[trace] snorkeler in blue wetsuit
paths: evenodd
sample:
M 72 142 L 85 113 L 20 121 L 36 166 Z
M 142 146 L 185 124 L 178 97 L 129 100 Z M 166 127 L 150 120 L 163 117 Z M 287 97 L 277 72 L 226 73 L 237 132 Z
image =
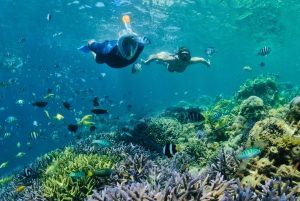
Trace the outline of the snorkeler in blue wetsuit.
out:
M 83 46 L 78 49 L 86 53 L 91 50 L 97 63 L 101 64 L 105 63 L 109 66 L 113 68 L 122 68 L 128 66 L 136 61 L 143 50 L 145 44 L 151 44 L 150 40 L 146 37 L 140 37 L 135 33 L 131 30 L 130 23 L 130 19 L 128 15 L 123 16 L 123 21 L 125 24 L 126 29 L 120 32 L 118 40 L 114 40 L 110 41 L 107 40 L 101 43 L 96 42 L 93 40 L 88 42 L 88 44 Z

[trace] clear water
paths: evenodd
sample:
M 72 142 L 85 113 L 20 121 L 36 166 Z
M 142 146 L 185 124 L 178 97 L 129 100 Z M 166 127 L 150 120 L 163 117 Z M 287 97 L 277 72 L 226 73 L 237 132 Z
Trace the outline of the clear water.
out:
M 230 96 L 246 79 L 253 78 L 263 73 L 277 73 L 281 75 L 280 81 L 299 85 L 300 42 L 299 13 L 300 2 L 293 0 L 287 1 L 279 0 L 252 0 L 248 1 L 228 0 L 197 0 L 193 1 L 183 0 L 131 0 L 131 4 L 104 0 L 100 2 L 91 0 L 73 1 L 2 0 L 0 8 L 0 81 L 7 82 L 11 78 L 18 78 L 17 84 L 11 84 L 6 88 L 0 88 L 0 106 L 6 109 L 0 113 L 1 137 L 8 131 L 13 135 L 1 142 L 0 163 L 9 161 L 8 167 L 0 170 L 0 175 L 17 166 L 22 166 L 29 163 L 42 154 L 68 142 L 72 137 L 63 138 L 62 133 L 68 133 L 67 125 L 75 122 L 75 112 L 71 112 L 62 107 L 62 101 L 72 99 L 70 103 L 73 109 L 88 114 L 92 108 L 92 97 L 108 95 L 114 102 L 115 106 L 107 108 L 113 116 L 119 115 L 123 121 L 128 117 L 127 104 L 133 105 L 132 112 L 141 117 L 171 106 L 181 100 L 188 101 L 202 95 L 216 96 L 222 93 Z M 146 47 L 140 57 L 146 59 L 149 55 L 162 51 L 175 52 L 180 45 L 190 48 L 192 56 L 198 56 L 211 59 L 211 68 L 200 65 L 191 66 L 183 73 L 170 73 L 163 66 L 153 63 L 149 66 L 143 66 L 142 72 L 136 75 L 131 74 L 131 67 L 120 69 L 112 69 L 105 65 L 97 65 L 91 55 L 80 52 L 76 49 L 91 39 L 99 41 L 116 39 L 119 31 L 124 28 L 121 18 L 123 13 L 129 13 L 131 17 L 131 25 L 134 31 L 151 39 L 152 44 Z M 30 103 L 43 100 L 49 87 L 61 98 L 54 102 L 50 100 L 46 108 L 34 108 Z M 35 129 L 32 123 L 35 119 L 41 124 L 38 129 L 45 129 L 46 140 L 30 141 L 29 133 Z M 44 109 L 48 110 L 51 117 L 58 113 L 64 116 L 65 120 L 53 127 L 46 125 L 50 121 L 43 112 Z M 23 64 L 17 68 L 18 62 L 12 67 L 6 67 L 7 59 L 6 52 L 11 53 L 14 57 L 22 60 Z M 217 47 L 218 53 L 210 58 L 204 54 L 205 48 L 210 46 Z M 263 46 L 270 46 L 273 51 L 265 57 L 256 55 Z M 9 116 L 15 116 L 18 120 L 19 128 L 4 121 Z M 52 131 L 59 131 L 60 142 L 51 142 Z M 74 95 L 75 90 L 85 90 L 92 87 L 93 93 Z M 14 158 L 19 151 L 27 153 L 23 158 Z M 252 72 L 243 71 L 242 67 L 248 65 L 253 68 Z M 20 98 L 26 103 L 22 106 L 14 104 Z M 27 149 L 26 142 L 32 142 L 32 150 Z M 107 74 L 102 80 L 97 79 L 102 72 Z M 26 93 L 22 94 L 17 93 L 22 88 L 26 88 Z M 46 18 L 49 12 L 53 18 L 48 22 Z M 39 66 L 46 66 L 49 70 L 39 70 Z M 259 67 L 260 62 L 266 63 L 266 67 Z M 21 149 L 17 148 L 16 143 L 21 142 Z M 25 42 L 17 42 L 22 38 L 26 38 Z M 54 64 L 59 64 L 59 68 L 55 69 Z M 56 91 L 58 85 L 61 89 Z M 118 103 L 124 101 L 123 105 Z

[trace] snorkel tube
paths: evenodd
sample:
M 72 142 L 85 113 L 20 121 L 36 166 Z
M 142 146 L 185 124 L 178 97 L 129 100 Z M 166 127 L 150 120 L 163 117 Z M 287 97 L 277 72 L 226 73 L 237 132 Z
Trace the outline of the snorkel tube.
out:
M 124 58 L 128 60 L 132 59 L 134 56 L 138 47 L 138 43 L 134 40 L 137 36 L 131 29 L 130 21 L 130 17 L 128 15 L 124 15 L 122 18 L 123 23 L 124 22 L 126 30 L 121 31 L 118 39 L 118 43 L 117 43 L 120 55 Z

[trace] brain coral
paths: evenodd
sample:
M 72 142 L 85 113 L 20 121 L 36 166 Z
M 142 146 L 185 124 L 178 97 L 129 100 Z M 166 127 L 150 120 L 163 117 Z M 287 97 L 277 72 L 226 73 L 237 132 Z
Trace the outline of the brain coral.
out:
M 262 99 L 256 96 L 250 96 L 250 97 L 242 102 L 240 108 L 239 115 L 243 116 L 244 117 L 248 120 L 257 120 L 261 119 L 264 115 L 265 114 L 264 109 L 264 104 Z

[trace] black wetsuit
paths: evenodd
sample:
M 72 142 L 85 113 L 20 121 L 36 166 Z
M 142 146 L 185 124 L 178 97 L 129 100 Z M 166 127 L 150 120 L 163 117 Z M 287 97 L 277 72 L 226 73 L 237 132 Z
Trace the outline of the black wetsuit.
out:
M 118 49 L 117 40 L 115 40 L 109 41 L 107 40 L 101 43 L 93 42 L 93 43 L 89 45 L 89 49 L 95 53 L 96 55 L 96 62 L 100 64 L 106 63 L 109 66 L 113 68 L 122 68 L 127 66 L 135 62 L 136 61 L 143 50 L 144 49 L 144 45 L 142 43 L 138 43 L 138 47 L 136 53 L 133 57 L 132 59 L 128 60 L 124 58 L 117 55 Z

